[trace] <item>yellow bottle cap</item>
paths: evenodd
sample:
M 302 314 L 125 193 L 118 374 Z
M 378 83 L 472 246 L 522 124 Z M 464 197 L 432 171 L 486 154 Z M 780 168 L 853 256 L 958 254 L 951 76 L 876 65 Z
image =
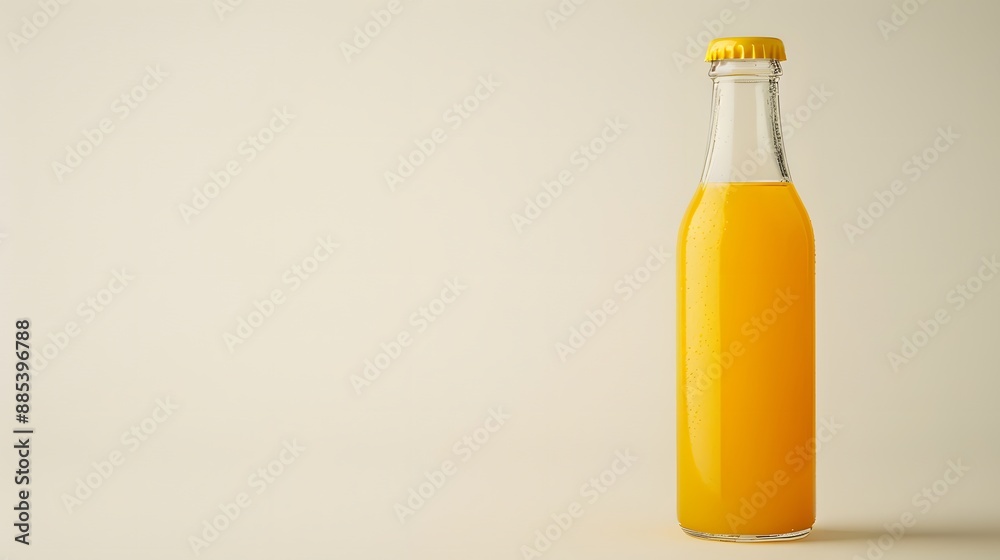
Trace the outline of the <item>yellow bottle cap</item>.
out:
M 713 39 L 708 46 L 705 61 L 711 61 L 737 59 L 771 59 L 781 61 L 786 60 L 783 42 L 779 39 L 771 37 L 728 37 Z

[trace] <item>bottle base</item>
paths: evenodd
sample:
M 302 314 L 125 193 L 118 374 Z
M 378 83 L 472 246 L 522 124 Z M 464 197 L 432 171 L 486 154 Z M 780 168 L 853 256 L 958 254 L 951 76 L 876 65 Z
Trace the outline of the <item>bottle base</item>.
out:
M 786 533 L 778 534 L 744 535 L 736 534 L 720 534 L 706 533 L 693 530 L 681 526 L 682 530 L 689 535 L 701 539 L 731 542 L 768 542 L 797 540 L 805 537 L 811 532 L 812 527 L 801 530 Z

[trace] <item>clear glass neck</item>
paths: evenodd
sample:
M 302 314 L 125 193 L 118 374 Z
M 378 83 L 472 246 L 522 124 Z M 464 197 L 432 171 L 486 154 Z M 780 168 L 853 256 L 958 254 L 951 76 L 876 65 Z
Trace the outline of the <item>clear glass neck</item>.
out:
M 725 60 L 712 62 L 709 75 L 713 80 L 713 102 L 709 146 L 701 183 L 753 182 L 791 182 L 782 138 L 779 108 L 778 85 L 781 69 L 779 62 L 774 60 Z

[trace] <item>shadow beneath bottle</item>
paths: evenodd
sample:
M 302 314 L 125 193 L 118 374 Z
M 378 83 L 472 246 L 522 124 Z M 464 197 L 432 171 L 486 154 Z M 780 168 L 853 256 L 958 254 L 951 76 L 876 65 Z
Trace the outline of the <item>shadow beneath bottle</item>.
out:
M 907 528 L 902 538 L 908 540 L 929 540 L 940 541 L 955 540 L 1000 543 L 1000 529 L 993 527 L 935 528 L 923 528 L 916 526 Z M 872 540 L 876 540 L 885 535 L 892 536 L 884 527 L 878 526 L 870 527 L 816 527 L 809 536 L 797 542 L 822 542 L 851 541 L 863 543 Z

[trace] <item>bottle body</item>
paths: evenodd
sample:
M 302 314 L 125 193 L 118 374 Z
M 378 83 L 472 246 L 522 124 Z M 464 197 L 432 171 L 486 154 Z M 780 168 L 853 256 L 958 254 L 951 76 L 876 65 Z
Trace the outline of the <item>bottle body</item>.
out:
M 814 247 L 811 227 L 793 184 L 730 183 L 701 185 L 685 216 L 678 246 L 678 359 L 677 402 L 678 518 L 683 528 L 710 535 L 775 535 L 793 533 L 811 528 L 815 515 L 814 336 Z
M 777 109 L 777 62 L 763 66 L 759 62 L 728 65 L 716 77 L 711 140 L 704 176 L 682 222 L 678 238 L 677 315 L 677 443 L 678 519 L 683 529 L 696 536 L 733 540 L 760 540 L 801 537 L 810 531 L 815 519 L 815 248 L 811 222 L 786 170 Z

